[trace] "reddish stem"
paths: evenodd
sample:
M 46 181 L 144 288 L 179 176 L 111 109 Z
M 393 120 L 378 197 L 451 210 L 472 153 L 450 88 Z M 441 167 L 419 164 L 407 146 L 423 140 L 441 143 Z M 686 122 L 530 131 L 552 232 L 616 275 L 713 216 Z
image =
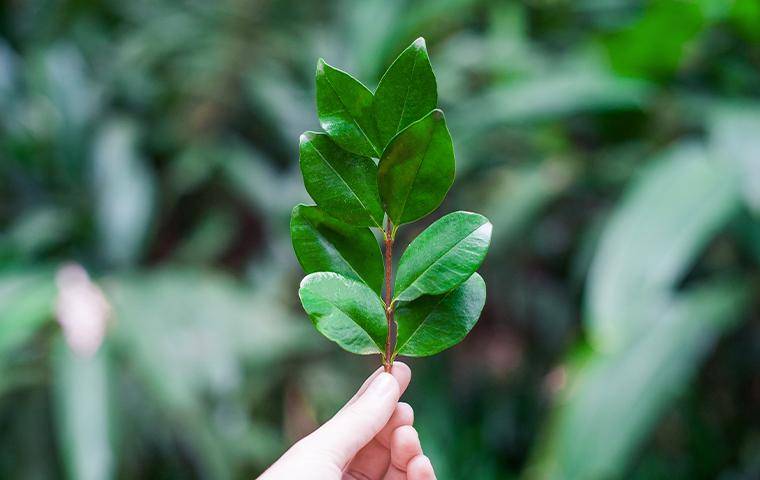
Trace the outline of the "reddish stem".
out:
M 385 355 L 383 364 L 385 372 L 390 372 L 392 365 L 392 355 L 394 332 L 394 306 L 392 302 L 392 249 L 393 245 L 392 226 L 391 220 L 388 217 L 384 234 L 385 256 L 385 311 L 387 323 L 387 333 Z

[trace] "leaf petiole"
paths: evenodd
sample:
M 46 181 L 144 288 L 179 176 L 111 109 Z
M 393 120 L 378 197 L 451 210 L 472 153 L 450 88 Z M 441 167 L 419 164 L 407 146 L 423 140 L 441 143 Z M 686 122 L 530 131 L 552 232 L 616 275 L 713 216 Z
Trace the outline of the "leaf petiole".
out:
M 384 257 L 385 273 L 384 277 L 385 281 L 385 311 L 387 326 L 387 333 L 383 363 L 385 372 L 390 372 L 393 360 L 392 355 L 394 345 L 395 334 L 394 309 L 395 307 L 393 299 L 392 282 L 392 256 L 396 227 L 394 227 L 390 218 L 387 218 L 384 233 Z

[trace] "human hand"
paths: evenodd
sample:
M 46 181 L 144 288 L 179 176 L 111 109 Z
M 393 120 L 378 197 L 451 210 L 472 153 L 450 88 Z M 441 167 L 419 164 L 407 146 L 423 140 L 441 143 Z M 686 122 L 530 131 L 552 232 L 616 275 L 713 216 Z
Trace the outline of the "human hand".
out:
M 417 433 L 413 426 L 413 410 L 408 404 L 398 401 L 410 382 L 411 372 L 408 366 L 400 362 L 395 362 L 390 375 L 380 368 L 367 379 L 352 399 L 331 419 L 315 431 L 295 444 L 261 476 L 258 480 L 282 480 L 305 479 L 332 480 L 435 480 L 435 475 L 430 460 L 423 454 Z

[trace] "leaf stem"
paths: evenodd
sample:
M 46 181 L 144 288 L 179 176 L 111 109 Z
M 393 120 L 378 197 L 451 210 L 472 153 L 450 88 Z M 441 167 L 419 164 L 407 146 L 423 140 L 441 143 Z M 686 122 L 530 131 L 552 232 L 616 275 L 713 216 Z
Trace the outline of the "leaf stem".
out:
M 394 303 L 392 300 L 392 258 L 393 244 L 396 230 L 393 226 L 389 217 L 386 222 L 386 227 L 384 231 L 384 241 L 385 249 L 384 253 L 385 265 L 385 312 L 387 323 L 387 334 L 383 364 L 385 372 L 390 372 L 393 361 L 392 354 L 394 346 L 395 332 L 394 309 Z

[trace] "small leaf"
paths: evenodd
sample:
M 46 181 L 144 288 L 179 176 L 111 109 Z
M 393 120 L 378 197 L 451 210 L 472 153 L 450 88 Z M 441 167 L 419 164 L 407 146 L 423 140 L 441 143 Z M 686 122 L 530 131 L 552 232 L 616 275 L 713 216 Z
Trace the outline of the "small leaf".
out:
M 373 96 L 371 91 L 360 82 L 350 75 L 325 63 L 321 58 L 317 64 L 316 81 L 316 90 L 317 112 L 321 126 L 337 144 L 350 152 L 369 157 L 379 157 L 379 150 L 377 146 L 377 131 L 372 110 Z
M 487 252 L 491 237 L 492 225 L 486 218 L 478 214 L 460 211 L 446 215 L 435 222 L 418 236 L 407 248 L 400 260 L 395 285 L 396 299 L 400 301 L 410 301 L 423 295 L 436 295 L 444 293 L 456 287 L 470 277 L 481 264 Z
M 387 327 L 383 303 L 375 292 L 364 284 L 331 272 L 317 272 L 306 276 L 301 283 L 299 294 L 303 307 L 319 332 L 349 352 L 360 354 L 373 354 L 383 352 L 386 339 Z
M 384 148 L 393 136 L 413 122 L 418 120 L 437 107 L 437 87 L 435 78 L 426 48 L 424 39 L 420 37 L 398 56 L 382 77 L 375 93 L 373 108 L 378 130 L 380 146 Z
M 395 225 L 399 225 L 416 220 L 428 214 L 440 205 L 453 182 L 454 176 L 455 162 L 452 142 L 442 110 L 435 109 L 419 121 L 413 123 L 394 137 L 384 151 L 379 164 L 379 182 L 380 194 L 385 210 Z
M 354 227 L 328 216 L 317 207 L 300 204 L 293 209 L 290 226 L 291 237 L 296 256 L 306 273 L 323 272 L 328 271 L 338 273 L 346 277 L 364 282 L 379 294 L 382 288 L 384 276 L 384 268 L 382 256 L 377 240 L 368 228 Z
M 321 209 L 332 216 L 350 224 L 360 226 L 382 226 L 383 212 L 380 202 L 377 185 L 377 165 L 369 158 L 356 155 L 343 150 L 324 133 L 306 132 L 300 137 L 300 165 L 306 189 Z
M 398 334 L 395 354 L 415 357 L 428 356 L 438 353 L 460 342 L 475 325 L 485 303 L 486 294 L 485 281 L 475 272 L 468 280 L 452 291 L 440 296 L 425 296 L 410 303 L 401 305 L 396 311 L 396 318 L 398 325 Z

